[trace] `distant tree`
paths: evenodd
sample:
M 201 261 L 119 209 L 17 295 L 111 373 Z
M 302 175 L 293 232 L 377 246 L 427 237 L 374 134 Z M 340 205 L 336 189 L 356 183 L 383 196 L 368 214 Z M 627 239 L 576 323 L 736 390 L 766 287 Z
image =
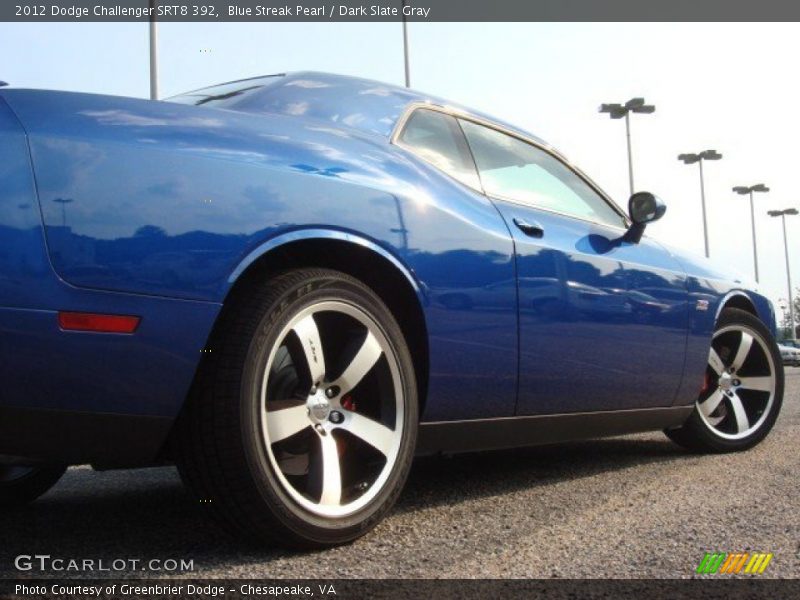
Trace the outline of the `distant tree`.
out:
M 796 318 L 800 315 L 800 288 L 796 288 L 793 294 L 793 298 L 794 310 Z
M 782 311 L 782 315 L 778 317 L 779 325 L 779 334 L 782 339 L 792 338 L 796 339 L 800 339 L 800 288 L 796 288 L 793 294 L 793 298 L 795 325 L 795 331 L 793 336 L 791 333 L 790 312 L 785 299 L 781 299 L 779 307 Z
M 800 288 L 796 288 L 793 293 L 793 300 L 795 324 L 794 336 L 787 336 L 796 339 L 800 339 Z M 787 333 L 791 332 L 790 328 L 788 310 L 785 310 L 785 324 L 784 326 Z

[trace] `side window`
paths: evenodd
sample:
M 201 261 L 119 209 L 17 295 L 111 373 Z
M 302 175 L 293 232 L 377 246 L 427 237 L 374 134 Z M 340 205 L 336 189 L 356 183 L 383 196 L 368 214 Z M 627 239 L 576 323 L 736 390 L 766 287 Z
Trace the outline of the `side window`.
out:
M 624 220 L 594 189 L 562 162 L 545 151 L 502 132 L 464 120 L 460 120 L 478 169 L 483 188 L 487 194 L 609 225 L 624 226 Z
M 465 184 L 475 189 L 480 189 L 480 182 L 465 139 L 457 120 L 452 116 L 436 111 L 424 109 L 417 109 L 410 116 L 397 140 L 399 144 L 411 150 L 423 159 Z

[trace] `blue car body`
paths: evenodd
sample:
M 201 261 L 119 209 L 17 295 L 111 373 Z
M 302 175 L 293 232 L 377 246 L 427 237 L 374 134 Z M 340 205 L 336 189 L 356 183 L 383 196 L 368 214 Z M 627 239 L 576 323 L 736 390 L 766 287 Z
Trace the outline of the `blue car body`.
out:
M 336 253 L 341 265 L 369 262 L 372 273 L 412 299 L 418 339 L 414 348 L 424 405 L 422 423 L 475 422 L 501 418 L 692 406 L 703 378 L 715 319 L 724 304 L 747 309 L 774 329 L 773 309 L 766 298 L 705 260 L 671 249 L 645 236 L 639 244 L 619 242 L 624 230 L 495 200 L 466 187 L 393 142 L 394 130 L 410 108 L 419 104 L 453 107 L 452 103 L 377 82 L 319 73 L 297 73 L 253 80 L 253 89 L 223 109 L 109 96 L 16 89 L 0 89 L 0 423 L 0 454 L 116 466 L 156 461 L 183 406 L 220 309 L 242 276 L 260 263 L 302 252 Z M 133 335 L 62 331 L 56 316 L 62 311 L 140 316 L 141 323 Z M 548 233 L 541 239 L 527 238 L 511 225 L 514 218 L 535 219 Z M 499 125 L 529 140 L 535 138 L 506 124 Z M 458 107 L 461 112 L 498 123 L 489 117 Z

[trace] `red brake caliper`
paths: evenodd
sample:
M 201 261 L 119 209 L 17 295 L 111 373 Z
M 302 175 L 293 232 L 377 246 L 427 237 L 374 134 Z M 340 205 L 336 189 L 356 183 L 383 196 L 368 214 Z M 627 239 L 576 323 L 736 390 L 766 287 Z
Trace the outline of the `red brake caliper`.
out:
M 352 398 L 353 397 L 349 394 L 342 397 L 341 404 L 342 408 L 354 412 L 356 411 L 356 405 Z M 338 447 L 340 457 L 344 455 L 345 449 L 346 441 L 342 439 Z
M 347 394 L 342 399 L 341 403 L 342 407 L 349 411 L 356 411 L 356 405 L 353 400 L 351 395 Z

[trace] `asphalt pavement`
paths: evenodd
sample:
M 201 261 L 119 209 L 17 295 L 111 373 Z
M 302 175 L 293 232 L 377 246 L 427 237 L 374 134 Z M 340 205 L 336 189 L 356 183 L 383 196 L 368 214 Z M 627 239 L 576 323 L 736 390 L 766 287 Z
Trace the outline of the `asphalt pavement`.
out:
M 107 567 L 116 559 L 192 561 L 194 570 L 182 576 L 197 578 L 231 577 L 254 578 L 403 578 L 562 577 L 682 578 L 692 576 L 705 552 L 771 551 L 775 555 L 764 576 L 800 578 L 800 451 L 800 368 L 787 367 L 787 388 L 782 414 L 768 439 L 750 452 L 700 457 L 681 450 L 659 432 L 550 447 L 416 460 L 407 486 L 394 512 L 368 536 L 348 546 L 321 552 L 295 553 L 277 548 L 255 549 L 228 538 L 206 523 L 189 500 L 174 468 L 95 472 L 88 468 L 72 468 L 54 489 L 28 508 L 0 515 L 0 577 L 19 577 L 13 561 L 17 555 L 47 554 L 54 558 L 102 560 Z M 172 576 L 176 573 L 142 572 L 137 569 L 127 572 L 83 574 L 146 577 Z M 80 573 L 35 572 L 24 575 L 74 576 Z

